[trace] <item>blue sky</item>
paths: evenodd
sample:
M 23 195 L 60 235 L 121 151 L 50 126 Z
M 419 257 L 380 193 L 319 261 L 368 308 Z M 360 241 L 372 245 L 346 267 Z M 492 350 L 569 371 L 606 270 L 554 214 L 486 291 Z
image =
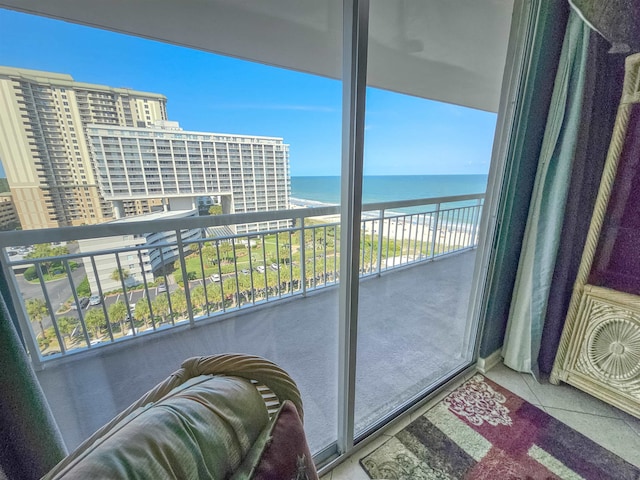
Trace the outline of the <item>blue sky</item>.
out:
M 283 137 L 290 146 L 291 175 L 339 175 L 341 147 L 341 85 L 339 81 L 291 71 L 40 17 L 0 9 L 0 64 L 70 74 L 75 80 L 160 93 L 167 96 L 169 119 L 179 121 L 184 129 L 222 133 L 234 133 Z M 368 89 L 365 143 L 365 175 L 424 174 L 480 174 L 488 172 L 496 115 L 484 112 L 375 89 Z

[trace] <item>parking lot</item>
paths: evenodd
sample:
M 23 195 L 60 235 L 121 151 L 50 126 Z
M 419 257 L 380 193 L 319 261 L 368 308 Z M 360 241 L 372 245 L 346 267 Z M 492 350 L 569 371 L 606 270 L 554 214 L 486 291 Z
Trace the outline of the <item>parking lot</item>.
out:
M 180 288 L 171 275 L 167 275 L 167 289 L 163 290 L 162 286 L 150 286 L 146 289 L 141 286 L 133 287 L 125 293 L 112 294 L 102 298 L 97 298 L 90 302 L 88 297 L 78 297 L 83 318 L 91 309 L 101 309 L 105 308 L 107 312 L 114 303 L 121 302 L 128 303 L 131 313 L 134 313 L 136 304 L 141 301 L 153 301 L 158 295 L 162 295 L 166 290 L 170 294 Z M 78 305 L 74 301 L 71 285 L 67 277 L 47 281 L 45 284 L 50 303 L 55 312 L 56 320 L 65 317 L 79 319 Z M 24 276 L 19 274 L 16 278 L 25 304 L 31 298 L 44 299 L 40 282 L 29 282 L 25 280 Z M 76 289 L 86 276 L 85 268 L 82 262 L 78 262 L 78 266 L 72 272 L 73 285 Z M 230 278 L 235 278 L 235 272 L 222 274 L 211 274 L 204 283 L 221 283 Z M 260 265 L 253 269 L 255 273 L 264 274 L 267 269 L 278 271 L 278 266 L 274 264 L 267 267 Z M 42 321 L 42 325 L 45 330 L 52 326 L 50 316 L 45 316 Z M 199 279 L 188 282 L 191 289 L 203 284 L 203 280 Z M 32 328 L 37 335 L 41 333 L 39 322 L 32 322 Z M 243 269 L 238 271 L 238 276 L 249 275 L 251 270 Z M 12 255 L 12 260 L 22 259 L 22 254 Z M 78 247 L 70 243 L 70 250 Z

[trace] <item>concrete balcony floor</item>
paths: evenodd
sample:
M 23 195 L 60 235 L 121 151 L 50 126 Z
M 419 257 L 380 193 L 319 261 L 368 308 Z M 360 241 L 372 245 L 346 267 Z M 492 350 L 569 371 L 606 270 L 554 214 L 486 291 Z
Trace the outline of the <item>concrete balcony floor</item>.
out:
M 338 335 L 338 289 L 330 288 L 219 317 L 214 321 L 199 322 L 193 329 L 186 325 L 103 347 L 48 364 L 37 375 L 70 450 L 148 390 L 178 368 L 183 360 L 192 356 L 239 352 L 260 355 L 275 362 L 288 371 L 301 389 L 305 410 L 305 426 L 312 451 L 317 451 L 335 440 L 337 417 Z M 399 404 L 468 362 L 466 343 L 467 313 L 476 251 L 468 251 L 363 280 L 360 285 L 356 394 L 356 431 L 365 428 Z

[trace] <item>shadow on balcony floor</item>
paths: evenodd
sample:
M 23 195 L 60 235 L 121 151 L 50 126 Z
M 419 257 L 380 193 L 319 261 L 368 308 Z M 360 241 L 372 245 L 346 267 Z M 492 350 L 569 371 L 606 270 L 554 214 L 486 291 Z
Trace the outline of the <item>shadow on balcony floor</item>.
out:
M 204 322 L 191 329 L 185 326 L 111 345 L 49 365 L 37 374 L 69 449 L 73 449 L 84 439 L 177 368 L 184 359 L 192 356 L 231 352 L 239 352 L 260 355 L 276 362 L 289 372 L 299 385 L 305 405 L 305 425 L 312 450 L 318 450 L 334 440 L 336 430 L 338 350 L 338 289 L 330 288 L 287 300 L 238 312 L 209 323 Z M 392 409 L 399 400 L 404 400 L 465 364 L 464 345 L 468 300 L 472 280 L 475 250 L 363 280 L 360 291 L 356 413 L 356 429 L 365 427 Z

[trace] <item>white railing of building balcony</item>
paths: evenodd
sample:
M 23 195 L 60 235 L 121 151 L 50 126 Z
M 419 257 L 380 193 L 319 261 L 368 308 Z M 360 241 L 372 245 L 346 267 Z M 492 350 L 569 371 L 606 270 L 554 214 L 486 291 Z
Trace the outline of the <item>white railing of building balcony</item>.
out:
M 0 235 L 1 260 L 26 345 L 36 366 L 52 360 L 163 330 L 220 318 L 237 311 L 337 284 L 340 276 L 339 267 L 339 205 L 265 212 L 130 222 L 39 230 L 5 232 Z M 476 247 L 484 194 L 365 204 L 361 223 L 360 276 L 366 277 Z M 257 232 L 236 234 L 231 227 L 244 224 L 279 226 Z M 91 240 L 92 248 L 81 247 Z

